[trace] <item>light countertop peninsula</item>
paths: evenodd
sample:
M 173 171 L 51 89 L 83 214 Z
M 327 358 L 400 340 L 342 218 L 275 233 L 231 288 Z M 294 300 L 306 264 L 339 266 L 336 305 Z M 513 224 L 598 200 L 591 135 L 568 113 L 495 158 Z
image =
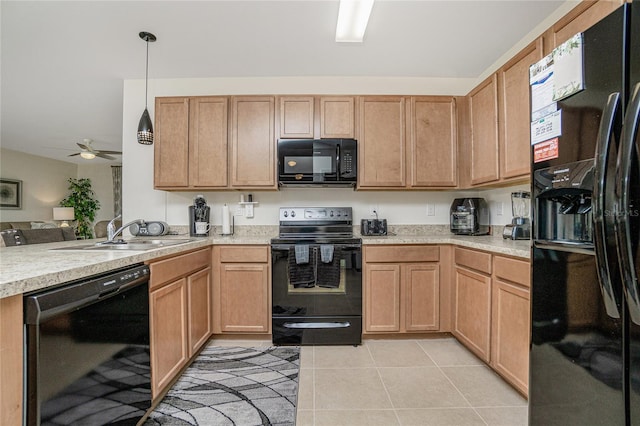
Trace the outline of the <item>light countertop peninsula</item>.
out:
M 135 251 L 53 250 L 62 247 L 97 242 L 102 240 L 75 241 L 8 247 L 0 247 L 0 298 L 38 290 L 136 264 L 213 245 L 237 244 L 244 245 L 266 245 L 270 243 L 270 239 L 277 236 L 277 226 L 264 226 L 230 236 L 215 236 L 203 238 L 193 238 L 187 243 L 162 247 L 145 251 Z M 448 244 L 526 259 L 530 258 L 530 241 L 520 241 L 504 240 L 500 235 L 494 236 L 455 236 L 448 232 L 445 227 L 404 226 L 390 229 L 392 235 L 381 237 L 362 237 L 363 245 L 384 244 Z M 360 237 L 359 233 L 354 228 L 354 237 Z M 183 234 L 172 238 L 186 238 Z

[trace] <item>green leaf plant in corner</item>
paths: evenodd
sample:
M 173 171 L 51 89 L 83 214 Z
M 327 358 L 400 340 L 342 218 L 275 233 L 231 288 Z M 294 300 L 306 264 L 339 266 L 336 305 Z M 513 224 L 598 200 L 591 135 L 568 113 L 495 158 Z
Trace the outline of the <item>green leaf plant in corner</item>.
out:
M 65 207 L 73 207 L 74 209 L 76 224 L 76 235 L 80 238 L 85 239 L 89 239 L 93 238 L 93 223 L 96 213 L 100 207 L 99 201 L 95 198 L 95 194 L 91 186 L 91 180 L 88 178 L 82 178 L 78 179 L 70 178 L 67 180 L 70 184 L 68 188 L 70 191 L 69 195 L 60 202 L 60 206 Z

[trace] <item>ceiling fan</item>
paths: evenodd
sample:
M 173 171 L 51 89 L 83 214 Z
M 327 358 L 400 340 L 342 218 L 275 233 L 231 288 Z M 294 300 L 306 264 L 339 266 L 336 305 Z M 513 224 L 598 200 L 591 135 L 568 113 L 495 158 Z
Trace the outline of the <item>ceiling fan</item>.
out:
M 76 143 L 81 148 L 80 152 L 69 155 L 70 156 L 75 156 L 79 155 L 85 159 L 93 159 L 96 157 L 98 157 L 110 160 L 115 160 L 116 158 L 107 154 L 115 154 L 120 155 L 123 153 L 120 151 L 98 150 L 92 147 L 93 139 L 83 139 L 83 143 Z

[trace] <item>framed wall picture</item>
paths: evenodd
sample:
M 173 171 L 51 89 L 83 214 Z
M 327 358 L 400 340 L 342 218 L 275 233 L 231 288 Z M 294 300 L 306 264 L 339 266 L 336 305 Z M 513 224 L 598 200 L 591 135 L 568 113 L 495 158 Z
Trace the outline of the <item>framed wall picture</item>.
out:
M 22 181 L 20 180 L 8 179 L 0 178 L 0 209 L 22 209 Z

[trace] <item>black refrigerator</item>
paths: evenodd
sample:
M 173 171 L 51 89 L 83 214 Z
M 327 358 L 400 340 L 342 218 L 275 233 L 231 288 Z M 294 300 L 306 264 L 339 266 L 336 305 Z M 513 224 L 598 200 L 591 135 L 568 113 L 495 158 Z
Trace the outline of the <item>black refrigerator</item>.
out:
M 640 425 L 640 292 L 637 285 L 640 272 L 640 197 L 638 117 L 640 98 L 640 4 L 625 4 L 582 34 L 582 88 L 553 104 L 559 113 L 552 140 L 534 144 L 534 131 L 532 127 L 532 260 L 529 425 Z M 532 87 L 532 112 L 534 100 Z

